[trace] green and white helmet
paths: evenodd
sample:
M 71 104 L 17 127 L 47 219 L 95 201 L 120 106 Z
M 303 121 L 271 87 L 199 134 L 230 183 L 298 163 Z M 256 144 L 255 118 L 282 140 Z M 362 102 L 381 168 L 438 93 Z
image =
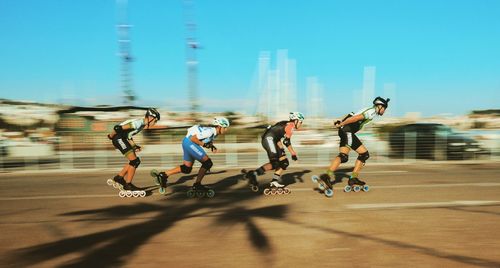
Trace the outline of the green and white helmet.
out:
M 300 112 L 290 112 L 289 119 L 292 120 L 299 120 L 301 122 L 305 121 L 304 120 L 304 115 Z
M 228 119 L 224 117 L 215 117 L 212 123 L 212 124 L 216 126 L 220 126 L 226 128 L 230 126 L 230 123 Z

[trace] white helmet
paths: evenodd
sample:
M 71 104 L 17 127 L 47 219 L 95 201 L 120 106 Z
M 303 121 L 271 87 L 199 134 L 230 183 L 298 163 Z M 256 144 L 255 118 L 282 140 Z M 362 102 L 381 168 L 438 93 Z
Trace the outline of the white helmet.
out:
M 226 128 L 230 126 L 230 123 L 228 119 L 224 117 L 215 117 L 212 123 L 212 125 L 219 126 Z
M 304 115 L 300 112 L 290 112 L 289 119 L 292 120 L 299 120 L 301 122 L 305 121 L 304 120 Z

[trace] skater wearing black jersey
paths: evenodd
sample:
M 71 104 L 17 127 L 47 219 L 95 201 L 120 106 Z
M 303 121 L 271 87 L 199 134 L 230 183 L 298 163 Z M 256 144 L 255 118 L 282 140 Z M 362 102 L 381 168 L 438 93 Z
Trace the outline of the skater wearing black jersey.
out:
M 358 178 L 359 173 L 369 158 L 369 152 L 356 135 L 365 125 L 369 123 L 377 116 L 382 116 L 387 108 L 390 100 L 378 97 L 373 100 L 373 106 L 364 109 L 356 113 L 350 113 L 341 120 L 337 120 L 334 124 L 338 129 L 338 134 L 340 138 L 339 154 L 332 160 L 331 164 L 326 173 L 320 176 L 320 179 L 324 181 L 331 189 L 331 180 L 334 174 L 334 171 L 338 168 L 340 164 L 348 161 L 348 155 L 351 149 L 356 151 L 358 154 L 354 169 L 348 181 L 348 185 L 343 189 L 347 192 L 354 188 L 355 192 L 360 190 L 359 186 L 363 187 L 363 190 L 368 191 L 366 183 Z
M 270 188 L 266 188 L 264 192 L 266 194 L 273 194 L 275 193 L 273 189 L 277 189 L 277 193 L 282 193 L 284 185 L 283 185 L 278 182 L 283 172 L 289 166 L 289 162 L 286 156 L 284 147 L 286 147 L 291 154 L 294 161 L 298 160 L 297 154 L 291 143 L 291 139 L 294 129 L 299 129 L 302 125 L 304 118 L 303 114 L 299 112 L 291 112 L 288 121 L 281 121 L 272 126 L 268 127 L 262 137 L 261 144 L 266 151 L 269 159 L 269 162 L 254 170 L 247 171 L 243 170 L 251 185 L 253 191 L 258 191 L 257 180 L 256 181 L 257 176 L 262 175 L 267 171 L 274 170 L 273 178 L 270 184 Z M 287 194 L 290 189 L 285 188 L 284 190 Z

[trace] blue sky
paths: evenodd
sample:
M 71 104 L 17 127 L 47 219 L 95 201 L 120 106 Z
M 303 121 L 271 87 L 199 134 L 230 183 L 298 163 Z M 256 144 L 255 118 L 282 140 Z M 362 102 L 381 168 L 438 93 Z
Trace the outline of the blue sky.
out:
M 199 94 L 203 105 L 210 109 L 227 110 L 237 106 L 238 101 L 255 98 L 251 86 L 256 70 L 259 51 L 269 50 L 274 58 L 278 49 L 288 49 L 289 58 L 296 59 L 300 107 L 305 107 L 306 76 L 316 76 L 324 87 L 328 115 L 336 115 L 360 109 L 354 106 L 353 95 L 362 88 L 364 66 L 376 66 L 376 95 L 383 95 L 383 83 L 396 83 L 395 111 L 397 116 L 409 112 L 420 112 L 424 115 L 443 114 L 464 114 L 474 109 L 500 108 L 500 0 L 442 0 L 438 1 L 420 0 L 287 1 L 283 0 L 265 1 L 196 0 L 194 13 L 198 25 L 197 36 L 203 48 L 199 52 Z M 46 0 L 1 0 L 0 8 L 0 98 L 54 102 L 66 99 L 79 99 L 92 103 L 120 104 L 119 64 L 116 25 L 118 19 L 116 2 L 111 0 Z M 186 101 L 185 32 L 182 0 L 128 0 L 128 20 L 132 26 L 132 53 L 137 59 L 133 64 L 135 90 L 142 104 L 172 107 Z M 225 107 L 207 107 L 225 100 L 229 104 Z

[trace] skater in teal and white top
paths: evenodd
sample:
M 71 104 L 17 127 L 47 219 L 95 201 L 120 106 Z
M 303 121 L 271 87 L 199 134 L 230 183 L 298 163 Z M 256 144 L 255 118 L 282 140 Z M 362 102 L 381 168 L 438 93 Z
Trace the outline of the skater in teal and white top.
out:
M 330 166 L 326 172 L 326 174 L 321 175 L 320 179 L 326 183 L 331 190 L 332 187 L 331 182 L 334 175 L 334 171 L 338 168 L 341 163 L 346 163 L 348 160 L 348 155 L 351 149 L 356 151 L 359 154 L 356 160 L 354 169 L 349 179 L 348 184 L 344 190 L 349 191 L 354 187 L 358 185 L 354 190 L 359 190 L 358 186 L 365 187 L 365 182 L 360 180 L 358 177 L 361 170 L 369 158 L 369 152 L 356 135 L 364 126 L 372 121 L 375 117 L 383 115 L 388 106 L 390 99 L 386 99 L 378 97 L 373 100 L 373 106 L 364 109 L 356 113 L 351 113 L 347 115 L 341 120 L 337 120 L 334 124 L 338 129 L 338 134 L 340 138 L 339 153 L 332 161 Z M 367 191 L 369 187 L 362 188 Z
M 188 193 L 191 198 L 193 195 L 204 196 L 205 194 L 209 197 L 211 197 L 216 193 L 208 187 L 201 184 L 201 182 L 206 173 L 214 164 L 202 147 L 210 149 L 213 153 L 217 153 L 217 149 L 213 143 L 217 136 L 225 134 L 230 125 L 229 120 L 224 117 L 217 117 L 212 121 L 212 125 L 194 125 L 187 130 L 187 133 L 182 142 L 183 153 L 183 164 L 174 168 L 162 172 L 152 171 L 151 174 L 156 177 L 158 182 L 160 185 L 160 193 L 164 193 L 167 186 L 168 177 L 179 173 L 190 174 L 195 160 L 199 161 L 201 164 L 196 180 L 192 188 Z

